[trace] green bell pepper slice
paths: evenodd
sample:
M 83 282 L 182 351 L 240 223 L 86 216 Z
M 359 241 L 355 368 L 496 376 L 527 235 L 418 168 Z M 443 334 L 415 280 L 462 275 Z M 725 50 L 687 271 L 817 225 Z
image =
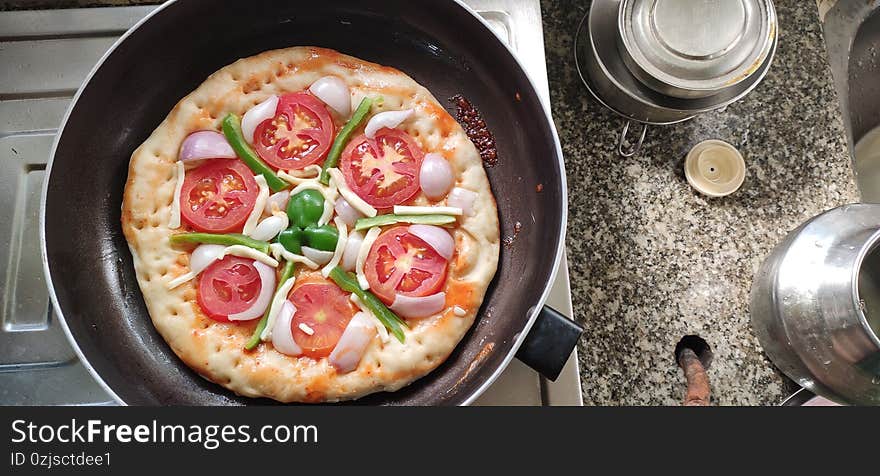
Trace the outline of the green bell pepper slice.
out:
M 329 277 L 343 290 L 357 295 L 366 308 L 370 310 L 398 341 L 399 340 L 402 344 L 405 340 L 404 327 L 408 327 L 406 322 L 385 306 L 373 293 L 361 289 L 356 278 L 353 274 L 345 272 L 341 267 L 337 266 L 330 272 Z
M 408 215 L 387 214 L 358 219 L 355 224 L 355 230 L 359 231 L 377 226 L 385 226 L 400 223 L 420 224 L 431 225 L 443 225 L 452 223 L 456 221 L 456 217 L 452 215 L 433 214 L 427 215 Z
M 320 175 L 320 182 L 325 185 L 329 185 L 329 174 L 328 170 L 336 166 L 342 152 L 349 141 L 353 132 L 363 123 L 372 106 L 372 101 L 369 97 L 364 97 L 356 109 L 351 118 L 342 128 L 332 144 L 329 153 L 322 166 L 322 171 Z
M 312 225 L 316 225 L 323 214 L 324 210 L 324 200 L 323 196 L 318 190 L 308 189 L 300 192 L 290 198 L 287 207 L 287 214 L 292 225 L 301 228 L 305 228 Z
M 304 240 L 309 247 L 324 251 L 335 251 L 339 236 L 338 230 L 334 227 L 327 225 L 321 226 L 309 226 L 303 230 Z
M 274 193 L 289 187 L 288 183 L 277 176 L 273 170 L 266 164 L 262 160 L 257 153 L 253 150 L 244 137 L 241 128 L 240 118 L 237 115 L 229 113 L 222 121 L 222 130 L 227 140 L 240 159 L 256 174 L 261 174 L 266 180 L 268 186 Z
M 170 237 L 170 242 L 175 245 L 182 244 L 202 243 L 222 245 L 226 246 L 241 245 L 249 247 L 266 254 L 269 254 L 269 243 L 265 241 L 257 240 L 241 234 L 218 234 L 194 232 L 195 233 L 183 233 L 175 234 Z

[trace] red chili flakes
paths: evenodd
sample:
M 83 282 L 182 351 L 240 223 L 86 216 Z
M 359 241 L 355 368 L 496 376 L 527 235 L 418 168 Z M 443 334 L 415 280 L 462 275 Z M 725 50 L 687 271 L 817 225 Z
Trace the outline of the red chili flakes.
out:
M 453 96 L 450 101 L 454 103 L 456 107 L 456 115 L 459 122 L 462 123 L 469 138 L 474 144 L 479 152 L 485 168 L 491 168 L 497 164 L 497 153 L 496 142 L 494 136 L 488 129 L 486 123 L 477 109 L 465 98 L 461 94 Z

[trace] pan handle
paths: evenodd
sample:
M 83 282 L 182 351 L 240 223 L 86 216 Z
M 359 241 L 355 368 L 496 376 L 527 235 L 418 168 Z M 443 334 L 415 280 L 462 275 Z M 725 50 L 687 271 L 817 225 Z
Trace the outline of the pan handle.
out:
M 648 125 L 642 122 L 642 129 L 638 141 L 627 150 L 623 149 L 629 129 L 632 122 L 628 120 L 624 126 L 619 137 L 618 147 L 618 151 L 621 156 L 628 158 L 633 156 L 638 153 L 646 137 Z
M 551 381 L 555 381 L 584 331 L 582 326 L 549 306 L 544 306 L 539 313 L 537 319 L 517 352 L 516 357 L 524 363 Z

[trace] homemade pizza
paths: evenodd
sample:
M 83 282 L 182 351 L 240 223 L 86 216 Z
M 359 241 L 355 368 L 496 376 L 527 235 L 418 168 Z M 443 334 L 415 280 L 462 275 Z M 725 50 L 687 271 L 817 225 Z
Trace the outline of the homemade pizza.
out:
M 179 102 L 161 124 L 132 155 L 122 206 L 122 226 L 132 254 L 137 278 L 153 323 L 174 352 L 198 374 L 243 396 L 271 398 L 283 402 L 328 402 L 352 399 L 377 391 L 394 391 L 429 373 L 446 359 L 473 323 L 498 264 L 499 232 L 497 209 L 479 153 L 460 125 L 425 88 L 400 71 L 320 48 L 297 47 L 266 52 L 225 66 Z

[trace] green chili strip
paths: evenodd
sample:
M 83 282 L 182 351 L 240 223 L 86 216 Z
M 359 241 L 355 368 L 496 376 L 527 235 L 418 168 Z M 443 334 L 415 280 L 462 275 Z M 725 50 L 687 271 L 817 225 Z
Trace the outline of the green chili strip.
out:
M 389 309 L 372 293 L 361 289 L 356 278 L 353 274 L 345 272 L 342 268 L 337 266 L 330 273 L 329 277 L 343 290 L 357 295 L 366 308 L 370 310 L 395 337 L 402 343 L 405 341 L 405 336 L 402 328 L 407 326 L 406 322 Z
M 343 150 L 349 141 L 354 130 L 357 129 L 366 117 L 372 106 L 372 101 L 369 97 L 364 97 L 350 119 L 340 131 L 333 143 L 326 159 L 322 167 L 322 171 L 320 177 L 320 182 L 325 185 L 329 185 L 329 169 L 335 167 Z
M 260 335 L 261 335 L 267 324 L 271 305 L 265 311 L 252 336 L 245 346 L 245 350 L 251 350 L 257 347 L 261 341 Z M 276 288 L 276 293 L 287 280 L 293 278 L 294 268 L 294 262 L 286 261 L 281 273 L 280 279 Z
M 269 243 L 265 241 L 256 240 L 247 236 L 239 234 L 222 234 L 200 233 L 197 232 L 193 233 L 185 233 L 175 234 L 170 237 L 170 243 L 175 244 L 202 243 L 222 245 L 226 246 L 241 245 L 252 248 L 265 254 L 269 254 Z
M 355 226 L 355 230 L 362 230 L 371 228 L 375 226 L 384 226 L 399 223 L 424 224 L 429 225 L 443 225 L 455 222 L 457 217 L 450 215 L 435 214 L 425 215 L 408 215 L 386 214 L 372 217 L 357 219 Z
M 277 176 L 271 168 L 266 164 L 262 160 L 254 150 L 250 146 L 244 137 L 241 128 L 240 119 L 237 115 L 229 113 L 222 121 L 222 129 L 227 140 L 240 159 L 256 174 L 261 174 L 265 178 L 268 185 L 274 193 L 289 187 L 288 183 Z

